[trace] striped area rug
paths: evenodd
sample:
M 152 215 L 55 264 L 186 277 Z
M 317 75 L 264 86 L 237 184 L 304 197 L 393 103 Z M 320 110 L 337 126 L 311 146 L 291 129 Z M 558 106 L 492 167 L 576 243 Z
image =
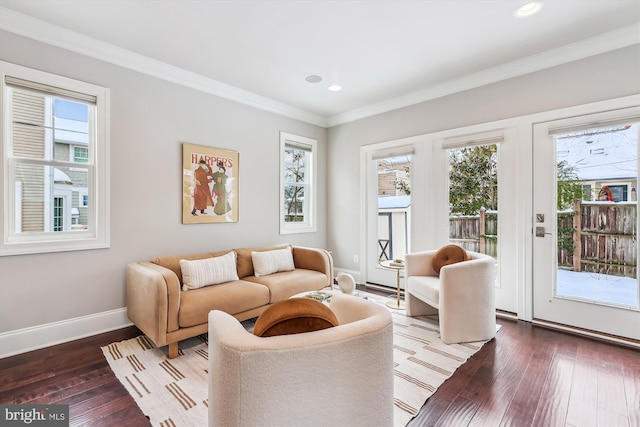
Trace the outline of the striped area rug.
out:
M 180 357 L 168 360 L 166 347 L 158 349 L 144 336 L 112 344 L 102 348 L 104 355 L 116 375 L 154 426 L 167 427 L 190 426 L 199 427 L 207 425 L 208 390 L 207 383 L 207 367 L 208 351 L 206 334 L 180 342 Z M 478 351 L 485 342 L 446 345 L 439 338 L 437 317 L 425 316 L 417 318 L 408 317 L 401 311 L 391 309 L 394 325 L 394 426 L 404 426 L 416 415 L 423 404 L 447 378 L 470 357 Z M 384 303 L 384 298 L 369 296 L 372 301 Z M 253 322 L 243 322 L 248 330 L 252 328 Z

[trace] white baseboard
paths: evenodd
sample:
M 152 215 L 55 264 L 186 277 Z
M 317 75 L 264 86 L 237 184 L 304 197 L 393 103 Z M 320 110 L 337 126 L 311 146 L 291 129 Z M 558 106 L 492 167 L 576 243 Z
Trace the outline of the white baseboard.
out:
M 3 358 L 90 336 L 126 327 L 132 325 L 126 314 L 126 308 L 109 311 L 32 327 L 21 329 L 0 334 L 0 358 Z

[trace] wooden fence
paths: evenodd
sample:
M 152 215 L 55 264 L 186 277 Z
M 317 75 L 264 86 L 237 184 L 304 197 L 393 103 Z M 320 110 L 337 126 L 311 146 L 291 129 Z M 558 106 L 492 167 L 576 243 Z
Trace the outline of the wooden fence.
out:
M 467 250 L 488 254 L 497 258 L 497 221 L 498 211 L 493 211 L 481 210 L 478 216 L 454 216 L 449 218 L 449 226 L 450 230 L 449 234 L 451 243 L 457 244 Z
M 635 278 L 637 266 L 637 247 L 636 242 L 637 226 L 637 203 L 591 202 L 576 200 L 571 211 L 558 214 L 558 238 L 559 244 L 558 263 L 559 267 L 577 271 L 594 272 Z
M 558 267 L 569 270 L 601 273 L 635 278 L 637 266 L 637 247 L 636 242 L 637 226 L 637 202 L 624 203 L 604 202 L 592 202 L 576 200 L 572 209 L 558 213 Z M 481 211 L 479 215 L 450 217 L 450 241 L 468 250 L 484 253 L 497 257 L 497 211 Z

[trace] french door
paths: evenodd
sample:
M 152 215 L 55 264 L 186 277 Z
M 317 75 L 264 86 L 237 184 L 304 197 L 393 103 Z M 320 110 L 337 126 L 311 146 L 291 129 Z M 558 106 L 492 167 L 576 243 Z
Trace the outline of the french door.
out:
M 404 146 L 367 153 L 368 157 L 367 162 L 367 236 L 366 282 L 375 284 L 389 286 L 395 288 L 397 284 L 397 271 L 383 268 L 379 263 L 384 260 L 403 259 L 409 249 L 411 201 L 411 171 L 413 147 L 409 146 Z
M 533 134 L 533 318 L 632 339 L 640 340 L 640 297 L 638 289 L 638 260 L 639 250 L 637 232 L 639 223 L 637 208 L 638 174 L 638 144 L 640 124 L 640 107 L 614 111 L 535 124 Z

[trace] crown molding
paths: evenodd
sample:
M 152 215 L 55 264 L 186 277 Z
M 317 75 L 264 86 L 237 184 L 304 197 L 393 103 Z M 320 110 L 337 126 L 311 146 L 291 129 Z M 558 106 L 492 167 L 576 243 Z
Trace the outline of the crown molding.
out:
M 458 79 L 447 81 L 422 90 L 328 117 L 312 113 L 203 76 L 178 67 L 161 62 L 16 12 L 0 6 L 0 29 L 152 76 L 177 84 L 279 115 L 326 128 L 354 121 L 500 81 L 538 71 L 640 43 L 640 23 L 535 55 L 477 72 Z
M 200 91 L 259 109 L 319 126 L 327 128 L 327 118 L 221 82 L 160 61 L 155 60 L 95 39 L 80 34 L 0 6 L 0 29 L 9 32 L 110 63 Z
M 329 117 L 327 127 L 331 127 L 420 103 L 456 93 L 560 65 L 629 46 L 640 44 L 640 23 L 574 43 L 474 73 L 463 77 L 438 84 L 425 89 Z

